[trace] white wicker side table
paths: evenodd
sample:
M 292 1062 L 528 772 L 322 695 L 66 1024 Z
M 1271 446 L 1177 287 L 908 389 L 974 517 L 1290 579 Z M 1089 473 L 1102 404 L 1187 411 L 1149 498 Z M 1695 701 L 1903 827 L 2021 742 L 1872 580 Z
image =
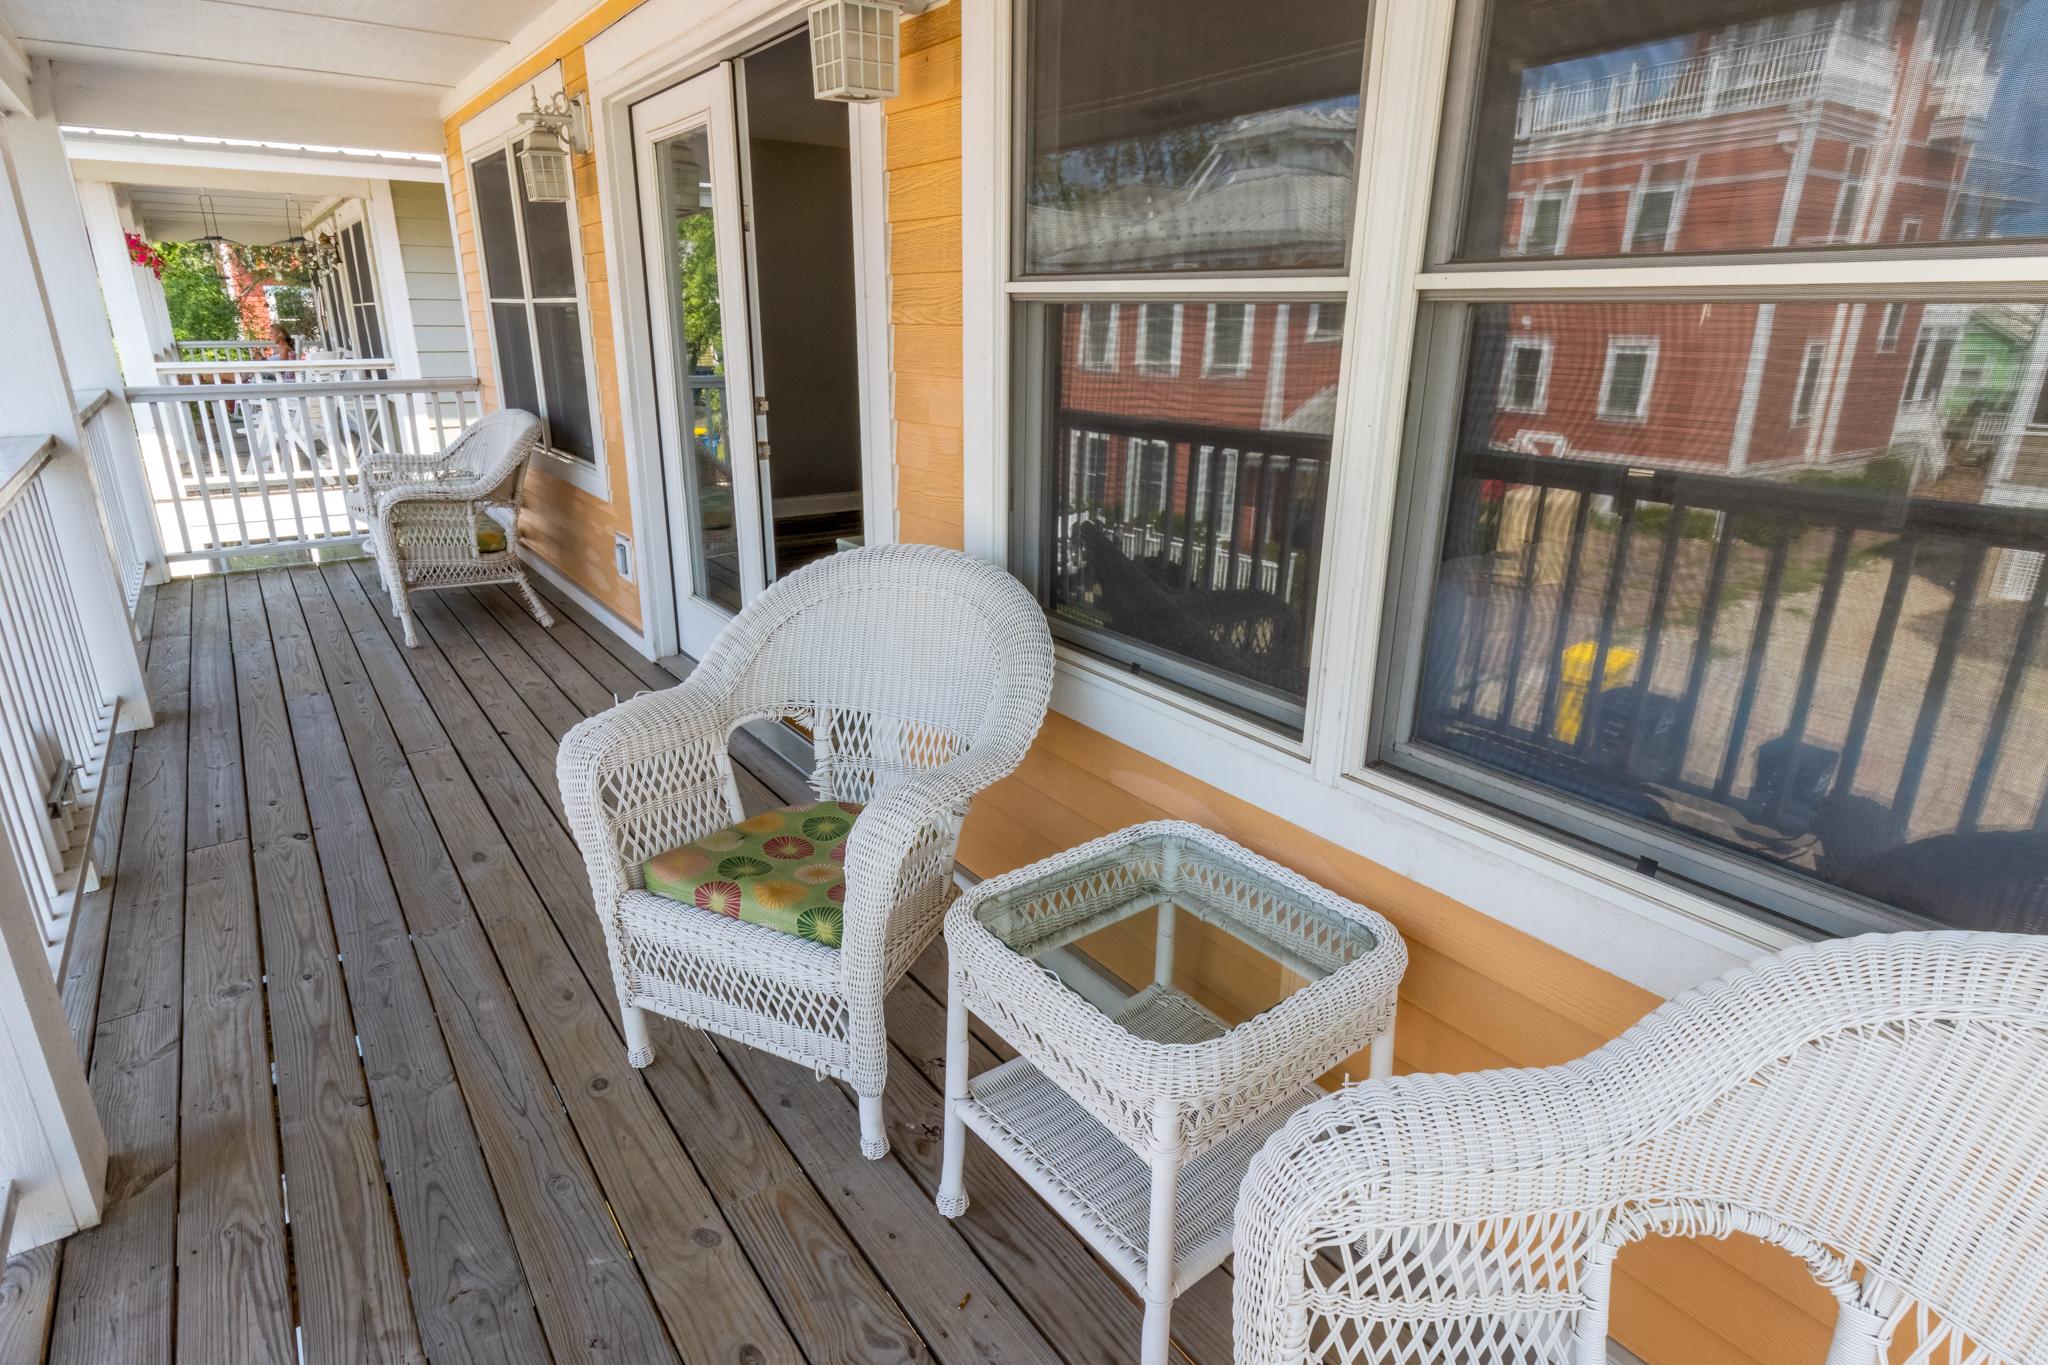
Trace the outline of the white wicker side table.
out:
M 1368 1044 L 1373 1076 L 1390 1071 L 1396 994 L 1406 963 L 1405 945 L 1388 921 L 1192 823 L 1160 822 L 1135 826 L 979 885 L 954 903 L 944 924 L 950 955 L 945 1152 L 938 1208 L 949 1217 L 966 1212 L 962 1175 L 966 1130 L 971 1128 L 1043 1195 L 1144 1298 L 1143 1365 L 1166 1362 L 1172 1300 L 1229 1256 L 1237 1190 L 1252 1156 L 1294 1111 L 1323 1094 L 1315 1079 Z M 1225 934 L 1249 971 L 1260 960 L 1292 993 L 1233 1028 L 1184 990 L 1190 953 L 1176 953 L 1176 923 L 1190 916 Z M 1096 935 L 1153 912 L 1152 980 L 1127 987 L 1089 957 L 1109 943 Z M 1019 1055 L 969 1081 L 968 1010 L 983 1018 Z

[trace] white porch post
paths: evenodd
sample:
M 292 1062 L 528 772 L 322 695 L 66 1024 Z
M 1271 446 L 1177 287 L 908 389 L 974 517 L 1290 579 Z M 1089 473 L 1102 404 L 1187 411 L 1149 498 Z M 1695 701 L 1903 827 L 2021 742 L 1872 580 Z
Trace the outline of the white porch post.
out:
M 7 1250 L 24 1250 L 98 1222 L 104 1197 L 106 1143 L 47 955 L 34 886 L 10 839 L 0 839 L 0 1178 L 20 1190 Z M 11 85 L 15 98 L 0 102 L 0 131 L 0 294 L 14 303 L 0 335 L 0 431 L 57 434 L 65 447 L 41 477 L 67 554 L 94 662 L 125 696 L 132 691 L 142 718 L 149 716 L 139 659 L 91 491 L 73 400 L 29 230 L 10 142 L 27 118 L 20 90 Z M 5 34 L 0 34 L 0 57 L 20 57 Z
M 0 327 L 0 431 L 26 435 L 54 434 L 62 450 L 43 477 L 95 672 L 103 690 L 120 699 L 122 730 L 148 726 L 152 715 L 140 657 L 82 443 L 76 401 L 30 230 L 13 145 L 20 114 L 0 122 L 0 259 L 0 296 L 14 301 L 5 327 Z
M 365 218 L 382 317 L 386 356 L 396 364 L 395 378 L 421 378 L 421 364 L 390 181 L 372 180 L 364 203 Z
M 107 391 L 111 408 L 102 428 L 112 446 L 111 471 L 126 482 L 120 490 L 109 490 L 108 505 L 125 510 L 128 534 L 148 559 L 147 581 L 161 581 L 165 563 L 135 429 L 124 392 L 124 369 L 109 333 L 106 295 L 126 286 L 135 269 L 123 253 L 114 265 L 118 278 L 104 290 L 55 112 L 39 105 L 33 116 L 8 119 L 6 131 L 35 253 L 74 399 L 90 391 Z M 48 89 L 47 61 L 34 65 L 42 89 Z
M 144 386 L 156 383 L 157 350 L 151 311 L 165 308 L 161 295 L 152 288 L 156 282 L 129 260 L 124 234 L 128 230 L 115 186 L 104 182 L 86 181 L 77 183 L 76 191 L 85 222 L 89 245 L 97 265 L 105 312 L 110 322 L 120 364 L 128 386 Z

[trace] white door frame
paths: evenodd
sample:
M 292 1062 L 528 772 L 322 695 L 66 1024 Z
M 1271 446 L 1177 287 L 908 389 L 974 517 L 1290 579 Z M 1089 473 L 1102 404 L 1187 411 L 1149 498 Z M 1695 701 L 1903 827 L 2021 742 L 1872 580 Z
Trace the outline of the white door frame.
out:
M 725 368 L 725 439 L 732 480 L 733 514 L 742 602 L 765 590 L 763 504 L 753 408 L 755 392 L 753 325 L 741 208 L 740 159 L 733 65 L 726 61 L 635 106 L 634 150 L 638 183 L 643 191 L 654 191 L 660 184 L 654 149 L 669 139 L 698 131 L 706 133 L 709 173 L 717 199 L 714 219 Z M 689 406 L 676 381 L 676 341 L 670 310 L 653 302 L 663 278 L 670 206 L 659 193 L 639 194 L 650 351 L 647 371 L 659 405 L 653 444 L 644 449 L 658 453 L 671 555 L 669 565 L 683 647 L 699 655 L 730 615 L 721 606 L 685 592 L 680 581 L 702 556 L 682 465 L 691 457 L 689 427 L 682 421 Z
M 585 47 L 604 248 L 612 279 L 612 313 L 620 406 L 643 623 L 640 647 L 652 658 L 680 651 L 675 563 L 687 547 L 676 541 L 667 511 L 654 376 L 657 353 L 652 340 L 631 106 L 717 64 L 743 55 L 800 24 L 806 0 L 649 0 L 594 37 Z M 897 537 L 889 319 L 886 195 L 881 107 L 853 105 L 850 137 L 856 261 L 855 296 L 861 412 L 864 527 L 867 544 L 889 543 Z

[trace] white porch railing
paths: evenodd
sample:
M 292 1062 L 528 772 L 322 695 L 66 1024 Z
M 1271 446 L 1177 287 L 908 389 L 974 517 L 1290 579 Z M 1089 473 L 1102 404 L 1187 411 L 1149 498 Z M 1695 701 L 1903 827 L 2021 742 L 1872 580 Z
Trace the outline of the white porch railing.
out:
M 193 383 L 332 382 L 393 379 L 394 363 L 386 358 L 301 358 L 278 360 L 258 355 L 247 358 L 228 357 L 158 363 L 156 367 L 159 384 Z
M 309 382 L 287 376 L 226 383 L 173 383 L 128 389 L 160 540 L 168 561 L 214 559 L 256 551 L 293 550 L 359 537 L 363 531 L 349 516 L 345 495 L 359 477 L 361 458 L 372 451 L 430 455 L 444 449 L 482 412 L 478 380 L 358 379 Z
M 1520 97 L 1515 136 L 1528 138 L 1685 120 L 1812 99 L 1832 101 L 1864 112 L 1883 113 L 1896 95 L 1897 62 L 1888 46 L 1840 28 L 1718 48 L 1705 53 L 1580 82 L 1529 89 Z
M 267 353 L 272 343 L 267 340 L 190 340 L 177 342 L 180 358 L 187 361 L 210 361 L 256 359 Z
M 54 974 L 60 972 L 77 895 L 92 879 L 89 850 L 106 761 L 120 711 L 119 686 L 103 678 L 90 635 L 93 630 L 108 631 L 108 623 L 90 620 L 75 579 L 76 558 L 66 550 L 66 539 L 93 532 L 77 513 L 79 500 L 53 488 L 69 456 L 55 437 L 0 437 L 0 829 L 13 856 Z
M 153 559 L 162 556 L 150 532 L 147 507 L 137 506 L 140 481 L 124 466 L 133 461 L 134 437 L 122 405 L 105 389 L 79 395 L 78 417 L 83 445 L 101 507 L 126 606 L 132 615 Z

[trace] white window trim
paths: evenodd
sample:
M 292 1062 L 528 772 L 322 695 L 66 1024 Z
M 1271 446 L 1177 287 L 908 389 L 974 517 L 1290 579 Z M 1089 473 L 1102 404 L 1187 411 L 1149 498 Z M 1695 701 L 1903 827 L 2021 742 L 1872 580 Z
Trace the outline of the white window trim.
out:
M 1596 416 L 1599 421 L 1639 424 L 1647 421 L 1658 361 L 1659 342 L 1657 337 L 1624 335 L 1609 337 L 1607 344 L 1602 374 L 1597 394 Z M 1635 410 L 1631 412 L 1619 412 L 1610 405 L 1609 396 L 1617 355 L 1624 351 L 1639 351 L 1645 354 L 1643 374 Z
M 1644 199 L 1653 191 L 1669 190 L 1673 196 L 1662 243 L 1651 254 L 1670 252 L 1674 246 L 1696 176 L 1698 161 L 1696 156 L 1688 159 L 1684 172 L 1678 179 L 1660 181 L 1653 179 L 1654 166 L 1646 163 L 1636 186 L 1631 190 L 1621 246 L 1622 253 L 1642 254 L 1635 241 L 1637 225 Z
M 1166 304 L 1137 304 L 1136 346 L 1134 356 L 1134 366 L 1141 374 L 1172 378 L 1180 373 L 1183 338 L 1185 304 L 1178 303 Z M 1169 360 L 1163 364 L 1147 360 L 1147 345 L 1153 324 L 1151 320 L 1156 310 L 1161 307 L 1170 307 L 1172 322 Z
M 1551 371 L 1553 348 L 1551 339 L 1546 337 L 1517 336 L 1509 339 L 1502 368 L 1498 401 L 1502 411 L 1521 414 L 1539 415 L 1547 411 L 1547 394 Z M 1517 405 L 1514 401 L 1514 356 L 1518 350 L 1537 350 L 1540 354 L 1536 391 L 1532 405 Z
M 1822 384 L 1827 361 L 1828 343 L 1824 340 L 1809 340 L 1802 349 L 1789 415 L 1790 425 L 1795 428 L 1803 427 L 1811 423 L 1813 416 L 1813 400 Z
M 1118 350 L 1120 305 L 1113 303 L 1089 303 L 1082 306 L 1081 323 L 1080 369 L 1094 373 L 1111 373 L 1117 371 L 1119 358 Z M 1105 340 L 1106 355 L 1100 363 L 1091 363 L 1088 358 L 1088 316 L 1091 311 L 1102 308 L 1108 309 L 1108 322 Z
M 1253 333 L 1256 316 L 1256 305 L 1248 303 L 1211 303 L 1205 307 L 1205 318 L 1202 373 L 1204 377 L 1241 378 L 1249 372 L 1253 348 Z M 1241 324 L 1237 357 L 1231 365 L 1217 365 L 1215 352 L 1216 322 L 1219 308 L 1233 307 L 1240 310 Z
M 1875 354 L 1896 354 L 1903 330 L 1905 317 L 1908 307 L 1906 303 L 1894 300 L 1886 304 L 1882 312 L 1874 346 Z M 1895 318 L 1896 326 L 1891 325 Z
M 1500 270 L 1475 287 L 1470 272 L 1427 272 L 1423 251 L 1454 22 L 1453 8 L 1433 0 L 1383 0 L 1373 7 L 1361 144 L 1372 152 L 1371 194 L 1360 197 L 1348 276 L 1012 282 L 1008 273 L 1015 0 L 988 0 L 963 7 L 963 252 L 965 545 L 986 560 L 1008 562 L 1011 303 L 1026 298 L 1324 295 L 1341 290 L 1352 340 L 1341 383 L 1328 524 L 1351 528 L 1330 540 L 1325 574 L 1346 591 L 1320 593 L 1307 726 L 1302 742 L 1284 740 L 1229 713 L 1064 645 L 1058 648 L 1052 709 L 1209 785 L 1253 799 L 1276 817 L 1647 989 L 1668 996 L 1797 939 L 1778 926 L 1666 881 L 1648 879 L 1561 838 L 1501 818 L 1392 769 L 1362 765 L 1386 594 L 1399 469 L 1394 458 L 1405 418 L 1418 305 L 1426 290 L 1513 299 L 1521 291 L 1558 292 L 1550 272 Z M 1787 294 L 1813 287 L 1810 269 L 1785 269 Z M 1661 266 L 1638 270 L 1682 286 L 1701 282 Z
M 465 123 L 458 133 L 458 145 L 475 231 L 477 274 L 488 338 L 494 386 L 502 404 L 504 393 L 502 366 L 492 318 L 497 298 L 491 293 L 474 172 L 476 162 L 504 150 L 512 178 L 514 228 L 523 275 L 527 270 L 524 217 L 518 198 L 518 179 L 513 146 L 523 130 L 517 119 L 517 110 L 526 107 L 530 89 L 544 103 L 563 88 L 559 62 Z M 607 503 L 611 494 L 602 394 L 598 380 L 580 208 L 572 178 L 571 199 L 562 206 L 569 219 L 575 296 L 526 297 L 529 338 L 536 378 L 541 374 L 538 330 L 532 314 L 535 303 L 573 301 L 577 308 L 587 400 L 591 421 L 592 460 L 587 462 L 548 447 L 542 448 L 540 470 Z
M 1558 219 L 1556 240 L 1550 249 L 1535 254 L 1547 257 L 1565 255 L 1580 189 L 1577 177 L 1570 177 L 1550 181 L 1524 194 L 1517 237 L 1517 255 L 1532 255 L 1529 242 L 1536 219 L 1535 204 L 1562 192 L 1562 205 Z

